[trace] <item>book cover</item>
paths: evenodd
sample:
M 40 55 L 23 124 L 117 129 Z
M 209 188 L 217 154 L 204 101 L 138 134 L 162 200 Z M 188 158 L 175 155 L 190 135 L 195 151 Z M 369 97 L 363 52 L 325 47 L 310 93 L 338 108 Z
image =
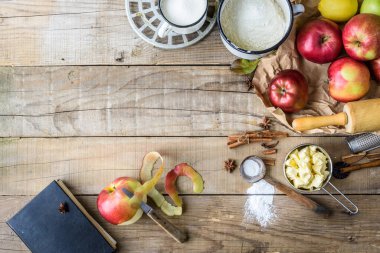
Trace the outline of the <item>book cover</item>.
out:
M 116 248 L 116 242 L 87 212 L 79 202 L 63 183 L 59 180 L 51 183 L 40 193 L 35 197 L 22 209 L 10 219 L 6 222 L 22 240 L 33 253 L 44 253 L 48 252 L 65 253 L 72 253 L 76 252 L 87 253 L 112 253 Z M 62 202 L 65 210 L 59 210 Z

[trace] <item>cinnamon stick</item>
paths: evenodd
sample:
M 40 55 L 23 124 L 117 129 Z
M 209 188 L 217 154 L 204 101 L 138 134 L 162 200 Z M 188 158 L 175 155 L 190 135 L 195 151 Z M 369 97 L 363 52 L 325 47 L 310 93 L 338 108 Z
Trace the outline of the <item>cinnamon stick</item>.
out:
M 246 142 L 235 142 L 228 145 L 228 146 L 230 149 L 238 147 L 242 145 L 244 145 L 248 143 Z
M 267 155 L 276 154 L 277 153 L 277 149 L 267 149 L 269 150 L 264 150 L 263 149 L 262 154 Z
M 228 137 L 228 139 L 227 144 L 229 148 L 235 148 L 245 144 L 256 142 L 262 142 L 267 143 L 273 141 L 273 139 L 281 138 L 285 138 L 289 135 L 285 132 L 268 130 L 263 130 L 265 131 L 253 131 L 240 134 L 235 134 Z
M 369 153 L 369 155 L 368 153 L 366 157 L 370 160 L 373 160 L 380 159 L 380 153 Z
M 341 157 L 342 161 L 347 163 L 349 164 L 353 164 L 357 162 L 358 162 L 364 158 L 368 158 L 366 159 L 373 160 L 380 159 L 380 154 L 379 152 L 375 153 L 371 153 L 361 152 L 363 153 L 345 155 Z
M 283 138 L 288 137 L 288 133 L 279 131 L 265 130 L 264 131 L 260 131 L 248 132 L 240 134 L 234 134 L 229 136 L 228 138 L 231 140 L 235 140 L 244 136 L 251 138 L 257 137 L 266 138 Z
M 265 165 L 270 166 L 275 166 L 276 159 L 263 157 L 260 157 L 263 161 Z
M 251 143 L 262 142 L 267 143 L 273 141 L 273 139 L 269 138 L 243 138 L 241 139 L 240 139 L 228 141 L 227 145 L 230 145 L 238 142 L 246 144 Z
M 346 163 L 351 164 L 355 163 L 359 161 L 364 158 L 367 154 L 365 152 L 361 152 L 363 153 L 353 154 L 345 155 L 341 157 L 341 160 Z

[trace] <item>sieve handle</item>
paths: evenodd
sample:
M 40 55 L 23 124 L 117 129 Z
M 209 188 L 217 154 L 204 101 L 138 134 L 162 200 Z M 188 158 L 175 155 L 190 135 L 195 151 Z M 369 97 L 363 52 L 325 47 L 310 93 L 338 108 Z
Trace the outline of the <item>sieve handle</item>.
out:
M 330 210 L 322 205 L 319 204 L 313 200 L 297 192 L 293 189 L 279 182 L 268 176 L 267 177 L 266 175 L 265 180 L 272 185 L 278 190 L 282 192 L 295 201 L 318 214 L 321 214 L 327 217 L 331 214 L 331 210 Z
M 358 170 L 380 166 L 380 160 L 376 160 L 374 161 L 373 161 L 356 165 L 351 166 L 343 168 L 341 170 L 342 173 L 345 173 Z
M 329 181 L 328 184 L 344 198 L 353 208 L 354 206 L 354 210 L 352 210 L 347 207 L 339 200 L 327 190 L 325 188 L 321 188 L 327 193 L 334 199 L 343 207 L 345 208 L 349 215 L 353 215 L 358 213 L 359 210 L 357 206 L 348 198 L 331 183 Z

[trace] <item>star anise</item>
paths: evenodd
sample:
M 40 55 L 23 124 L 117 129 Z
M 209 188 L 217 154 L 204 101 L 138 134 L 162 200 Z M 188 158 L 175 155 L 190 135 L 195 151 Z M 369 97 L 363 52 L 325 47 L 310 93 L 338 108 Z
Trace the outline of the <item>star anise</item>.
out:
M 269 130 L 271 128 L 272 124 L 271 125 L 271 120 L 265 116 L 263 117 L 265 118 L 263 118 L 261 123 L 259 123 L 259 127 L 260 127 L 265 130 Z
M 65 202 L 61 202 L 58 209 L 61 214 L 63 214 L 67 212 L 68 210 L 67 204 Z
M 235 160 L 229 159 L 225 161 L 224 164 L 224 169 L 230 173 L 231 173 L 236 169 L 236 165 Z

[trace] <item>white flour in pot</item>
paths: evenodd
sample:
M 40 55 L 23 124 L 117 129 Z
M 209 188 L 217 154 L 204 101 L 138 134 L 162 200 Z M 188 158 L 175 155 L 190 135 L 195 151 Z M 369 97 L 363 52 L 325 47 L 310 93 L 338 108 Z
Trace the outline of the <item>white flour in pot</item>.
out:
M 247 191 L 247 194 L 254 194 L 249 196 L 248 195 L 244 208 L 244 212 L 243 225 L 246 225 L 257 222 L 261 227 L 267 227 L 276 217 L 275 213 L 275 209 L 273 205 L 273 194 L 276 192 L 273 186 L 264 180 L 261 180 L 253 184 Z M 261 194 L 265 193 L 265 195 Z
M 222 13 L 221 19 L 222 29 L 228 39 L 233 42 L 237 46 L 246 50 L 253 50 L 255 51 L 267 49 L 275 45 L 284 37 L 286 30 L 286 20 L 284 12 L 276 0 L 229 0 L 226 4 Z

